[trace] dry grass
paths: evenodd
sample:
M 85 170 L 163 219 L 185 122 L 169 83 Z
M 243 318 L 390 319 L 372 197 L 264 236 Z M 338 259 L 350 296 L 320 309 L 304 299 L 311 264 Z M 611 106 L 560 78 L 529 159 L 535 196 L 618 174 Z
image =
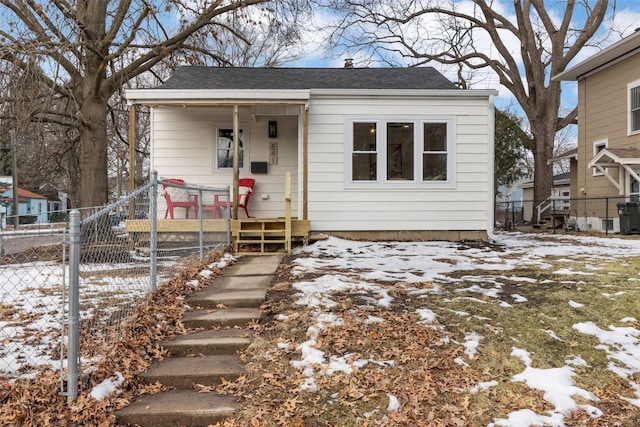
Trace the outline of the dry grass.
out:
M 280 273 L 279 282 L 273 287 L 264 308 L 265 317 L 257 329 L 259 338 L 242 356 L 247 362 L 248 374 L 235 382 L 226 384 L 219 391 L 237 394 L 242 403 L 242 409 L 235 418 L 218 425 L 226 426 L 485 426 L 524 407 L 543 415 L 555 408 L 543 399 L 543 393 L 510 379 L 526 367 L 521 360 L 510 355 L 513 347 L 529 349 L 536 368 L 553 368 L 565 366 L 570 357 L 580 355 L 589 366 L 575 368 L 574 384 L 597 395 L 599 402 L 585 402 L 604 410 L 601 418 L 590 418 L 584 410 L 575 411 L 565 422 L 569 426 L 640 426 L 639 409 L 620 397 L 635 398 L 635 393 L 628 383 L 607 369 L 609 360 L 595 338 L 578 332 L 572 325 L 593 320 L 604 330 L 610 325 L 640 327 L 639 322 L 620 324 L 621 318 L 638 316 L 640 261 L 635 257 L 599 260 L 547 257 L 549 268 L 521 267 L 508 272 L 480 270 L 448 274 L 452 281 L 445 291 L 417 299 L 415 287 L 400 283 L 380 283 L 395 299 L 389 310 L 367 305 L 368 294 L 346 292 L 331 298 L 338 303 L 330 312 L 344 321 L 343 325 L 325 329 L 315 347 L 328 355 L 347 356 L 354 364 L 354 373 L 318 374 L 317 391 L 304 390 L 305 376 L 290 363 L 301 358 L 295 346 L 308 339 L 306 334 L 313 316 L 311 309 L 296 304 L 296 292 L 290 285 L 296 281 L 311 280 L 314 276 L 292 277 L 287 266 Z M 482 336 L 477 354 L 472 359 L 463 353 L 465 338 L 470 332 Z M 437 314 L 437 323 L 420 324 L 416 309 L 427 307 Z M 470 287 L 479 283 L 488 288 L 499 282 L 499 298 L 473 292 Z M 390 394 L 403 403 L 399 411 L 386 412 Z M 480 393 L 471 389 L 479 383 L 492 380 L 499 384 Z M 365 367 L 355 368 L 356 361 L 393 361 L 393 367 L 369 362 Z M 588 274 L 564 275 L 553 272 L 568 268 Z M 383 317 L 385 322 L 364 324 L 369 315 Z M 585 304 L 576 308 L 569 305 L 569 301 Z M 461 357 L 469 366 L 453 362 Z M 417 287 L 430 288 L 432 283 L 421 283 Z M 508 301 L 512 307 L 504 307 L 501 302 Z M 289 316 L 277 320 L 278 313 Z M 521 278 L 536 278 L 535 283 Z M 633 377 L 638 384 L 640 374 Z

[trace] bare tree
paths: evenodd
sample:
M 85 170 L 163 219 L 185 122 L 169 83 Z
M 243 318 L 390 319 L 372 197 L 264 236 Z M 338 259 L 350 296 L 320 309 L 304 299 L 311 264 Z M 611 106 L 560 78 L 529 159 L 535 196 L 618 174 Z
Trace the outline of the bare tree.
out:
M 457 67 L 457 78 L 461 87 L 469 87 L 468 76 L 477 77 L 479 71 L 490 70 L 492 76 L 497 76 L 499 83 L 511 92 L 526 116 L 532 137 L 531 148 L 534 158 L 534 198 L 540 202 L 550 196 L 552 184 L 552 166 L 547 162 L 552 157 L 556 132 L 574 122 L 577 115 L 577 108 L 560 117 L 561 93 L 560 83 L 549 78 L 564 70 L 586 44 L 590 42 L 604 21 L 609 5 L 615 10 L 615 1 L 601 0 L 568 0 L 561 2 L 538 0 L 513 0 L 512 5 L 492 0 L 473 0 L 467 3 L 448 0 L 327 0 L 327 4 L 338 12 L 342 20 L 333 28 L 331 39 L 334 46 L 350 49 L 368 49 L 369 54 L 395 65 L 405 60 L 414 67 L 433 62 Z
M 70 2 L 65 0 L 0 0 L 0 60 L 26 70 L 59 97 L 67 99 L 70 107 L 63 115 L 55 116 L 57 120 L 78 131 L 79 161 L 74 166 L 82 177 L 72 180 L 72 185 L 77 185 L 79 206 L 96 206 L 104 204 L 108 199 L 108 141 L 109 101 L 116 92 L 135 77 L 152 70 L 159 64 L 181 51 L 187 60 L 191 51 L 202 62 L 220 65 L 230 64 L 219 42 L 221 35 L 237 42 L 250 42 L 233 26 L 238 20 L 251 18 L 249 11 L 270 0 L 207 0 L 193 1 L 183 0 L 78 0 Z M 294 17 L 295 8 L 277 16 L 283 29 Z M 29 115 L 30 120 L 49 120 L 52 116 L 45 110 Z M 274 7 L 283 8 L 286 0 L 274 2 Z

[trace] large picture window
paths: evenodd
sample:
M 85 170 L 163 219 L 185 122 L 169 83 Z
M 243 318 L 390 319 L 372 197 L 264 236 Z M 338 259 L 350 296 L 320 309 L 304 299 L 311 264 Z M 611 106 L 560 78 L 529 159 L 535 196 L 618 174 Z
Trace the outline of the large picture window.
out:
M 233 128 L 217 128 L 216 151 L 216 164 L 218 169 L 233 168 L 233 139 L 234 137 Z M 243 129 L 239 129 L 239 133 L 238 137 L 239 141 L 239 167 L 244 168 L 244 134 Z
M 636 81 L 629 84 L 629 90 L 628 94 L 629 100 L 629 133 L 632 134 L 640 132 L 640 81 Z
M 386 147 L 387 161 L 386 174 L 387 180 L 414 180 L 414 124 L 409 122 L 392 122 L 387 124 Z
M 450 134 L 448 121 L 392 120 L 351 121 L 351 181 L 356 182 L 448 182 L 451 158 L 450 153 Z

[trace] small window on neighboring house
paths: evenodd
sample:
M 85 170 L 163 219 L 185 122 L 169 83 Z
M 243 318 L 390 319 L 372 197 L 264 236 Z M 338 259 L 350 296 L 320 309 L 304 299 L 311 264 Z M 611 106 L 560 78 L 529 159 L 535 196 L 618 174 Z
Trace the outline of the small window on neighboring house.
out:
M 630 183 L 629 200 L 633 202 L 637 202 L 640 201 L 640 184 L 636 179 L 631 176 L 630 177 Z
M 233 168 L 233 139 L 234 137 L 232 128 L 217 128 L 216 151 L 216 164 L 218 169 Z M 244 137 L 243 129 L 239 129 L 239 167 L 243 169 L 244 163 Z
M 594 157 L 599 153 L 606 148 L 607 148 L 607 140 L 598 140 L 600 141 L 595 141 L 593 144 L 593 157 Z M 593 170 L 593 176 L 602 176 L 603 174 L 601 171 L 594 167 Z
M 632 134 L 640 132 L 640 81 L 637 81 L 630 84 L 629 85 L 629 134 Z

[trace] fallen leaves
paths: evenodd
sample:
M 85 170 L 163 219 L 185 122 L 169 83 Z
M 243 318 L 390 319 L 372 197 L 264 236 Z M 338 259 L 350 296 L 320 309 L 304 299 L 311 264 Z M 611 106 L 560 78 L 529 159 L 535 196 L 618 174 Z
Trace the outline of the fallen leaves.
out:
M 152 362 L 161 360 L 167 353 L 158 343 L 166 337 L 184 333 L 185 329 L 180 320 L 185 307 L 184 296 L 199 288 L 187 283 L 198 277 L 199 272 L 222 257 L 222 252 L 211 252 L 204 261 L 193 261 L 183 267 L 171 281 L 160 286 L 157 292 L 146 303 L 137 307 L 135 314 L 120 327 L 118 339 L 112 335 L 107 347 L 99 336 L 82 335 L 82 344 L 106 349 L 92 366 L 83 366 L 78 398 L 73 402 L 68 402 L 66 397 L 60 394 L 60 372 L 45 367 L 38 377 L 0 382 L 0 426 L 85 426 L 108 427 L 116 425 L 115 411 L 127 405 L 139 395 L 157 393 L 165 388 L 160 384 L 145 384 L 136 379 L 136 374 L 145 370 Z M 98 401 L 88 396 L 92 387 L 117 371 L 123 372 L 125 382 L 119 390 L 120 394 L 112 393 L 108 398 Z M 202 387 L 201 392 L 211 391 Z M 158 327 L 160 321 L 163 327 Z

